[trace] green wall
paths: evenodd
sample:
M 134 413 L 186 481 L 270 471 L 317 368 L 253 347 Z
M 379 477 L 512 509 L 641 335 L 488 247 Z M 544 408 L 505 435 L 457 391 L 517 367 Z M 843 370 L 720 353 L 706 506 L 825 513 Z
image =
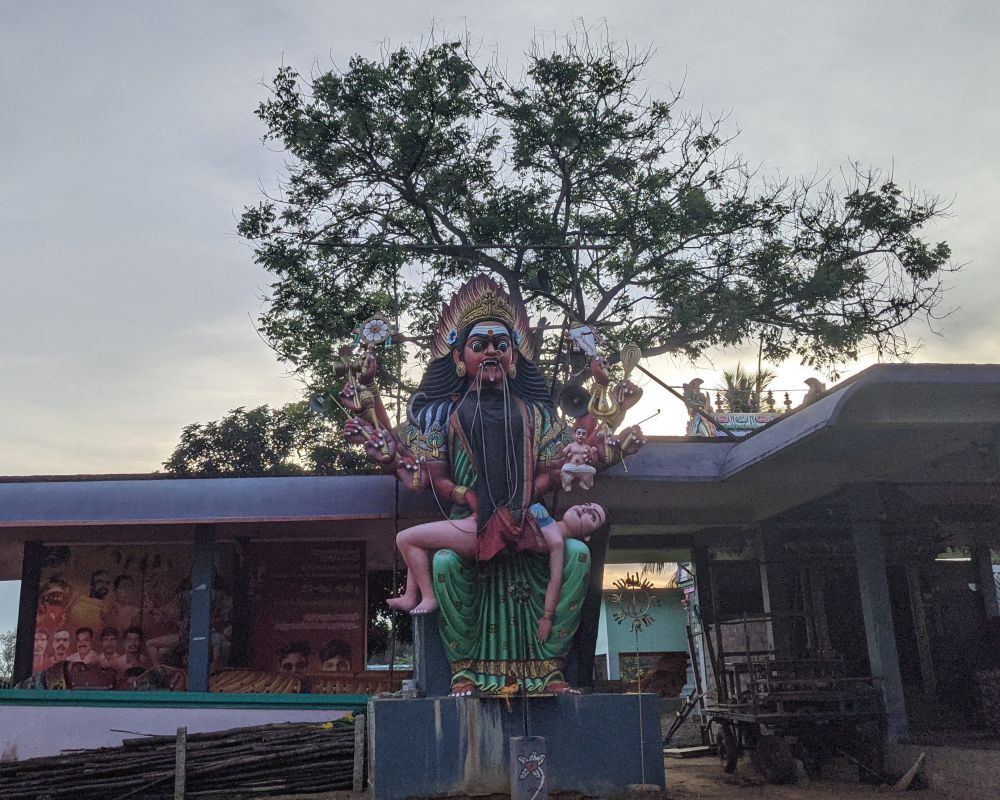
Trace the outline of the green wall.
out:
M 678 589 L 659 589 L 652 592 L 658 604 L 651 607 L 649 613 L 654 622 L 640 631 L 638 648 L 640 652 L 666 652 L 687 650 L 686 628 L 687 618 L 686 609 L 680 604 L 684 594 Z M 618 609 L 617 605 L 611 601 L 612 591 L 605 591 L 603 595 L 597 653 L 608 655 L 609 678 L 613 680 L 619 679 L 618 653 L 634 653 L 636 649 L 636 638 L 627 619 L 619 624 L 613 616 Z

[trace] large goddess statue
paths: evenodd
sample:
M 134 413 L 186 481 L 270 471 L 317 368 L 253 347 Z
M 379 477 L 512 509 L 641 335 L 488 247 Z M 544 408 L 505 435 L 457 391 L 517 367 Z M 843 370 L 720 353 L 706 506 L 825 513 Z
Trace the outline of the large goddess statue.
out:
M 340 400 L 353 417 L 343 425 L 347 440 L 363 445 L 371 458 L 395 472 L 406 487 L 433 492 L 443 519 L 401 531 L 396 540 L 408 568 L 406 590 L 389 605 L 416 615 L 439 610 L 442 637 L 452 669 L 452 694 L 492 693 L 514 683 L 531 693 L 572 691 L 562 673 L 565 657 L 577 628 L 590 570 L 590 555 L 584 540 L 605 521 L 604 509 L 593 503 L 574 506 L 555 521 L 540 501 L 557 486 L 572 486 L 566 475 L 582 475 L 588 488 L 594 471 L 618 461 L 644 444 L 637 426 L 614 435 L 613 427 L 642 392 L 627 380 L 608 388 L 604 361 L 595 361 L 595 376 L 604 375 L 604 385 L 594 389 L 615 411 L 602 416 L 592 401 L 587 412 L 568 425 L 557 414 L 548 388 L 534 362 L 527 313 L 492 279 L 480 275 L 463 286 L 444 309 L 431 344 L 431 360 L 416 393 L 409 399 L 406 422 L 394 431 L 376 390 L 374 353 L 370 348 L 360 375 L 348 378 Z

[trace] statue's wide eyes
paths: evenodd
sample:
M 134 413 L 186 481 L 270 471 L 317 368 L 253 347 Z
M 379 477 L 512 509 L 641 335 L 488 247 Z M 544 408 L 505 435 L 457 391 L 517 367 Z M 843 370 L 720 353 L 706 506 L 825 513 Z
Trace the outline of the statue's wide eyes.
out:
M 509 347 L 509 342 L 505 340 L 501 340 L 497 345 L 497 349 L 501 352 L 506 352 Z
M 483 351 L 484 347 L 483 343 L 481 341 L 477 341 L 472 343 L 471 347 L 473 351 L 478 353 Z

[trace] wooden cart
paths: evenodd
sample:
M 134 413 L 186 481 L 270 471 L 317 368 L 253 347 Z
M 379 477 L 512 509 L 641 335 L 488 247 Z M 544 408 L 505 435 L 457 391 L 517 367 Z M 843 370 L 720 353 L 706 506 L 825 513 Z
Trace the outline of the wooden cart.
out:
M 823 761 L 842 753 L 857 764 L 862 781 L 880 781 L 884 765 L 884 716 L 879 692 L 869 677 L 839 658 L 778 659 L 772 651 L 751 650 L 749 632 L 745 633 L 746 646 L 741 652 L 729 653 L 722 649 L 723 636 L 705 638 L 715 678 L 717 701 L 705 708 L 725 770 L 734 771 L 741 752 L 750 751 L 753 765 L 772 782 L 782 783 L 794 780 L 797 758 L 810 770 L 818 770 Z M 742 624 L 747 632 L 748 618 L 722 621 L 722 625 Z

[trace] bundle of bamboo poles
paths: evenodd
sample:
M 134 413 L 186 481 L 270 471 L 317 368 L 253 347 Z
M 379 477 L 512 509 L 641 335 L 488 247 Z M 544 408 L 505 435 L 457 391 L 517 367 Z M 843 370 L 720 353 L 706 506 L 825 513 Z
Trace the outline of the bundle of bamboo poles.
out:
M 185 752 L 185 797 L 218 800 L 241 797 L 261 797 L 351 789 L 354 764 L 355 729 L 349 718 L 331 723 L 291 723 L 267 725 L 187 735 Z M 54 756 L 0 764 L 0 800 L 91 800 L 142 800 L 174 797 L 177 739 L 173 736 L 148 736 L 125 740 L 120 747 L 70 751 Z

